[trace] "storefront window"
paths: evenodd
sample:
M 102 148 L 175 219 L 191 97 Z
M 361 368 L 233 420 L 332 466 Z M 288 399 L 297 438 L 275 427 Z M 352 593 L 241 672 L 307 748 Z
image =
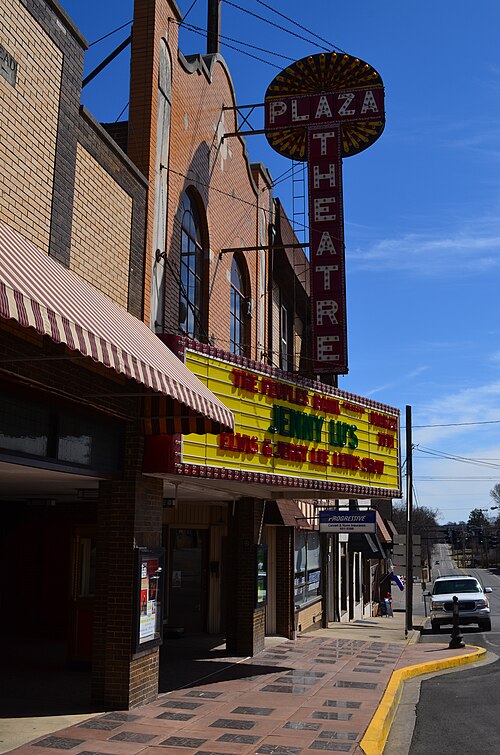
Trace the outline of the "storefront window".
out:
M 319 532 L 312 532 L 296 531 L 295 536 L 295 565 L 294 584 L 295 606 L 299 607 L 318 597 L 320 594 L 320 543 Z
M 45 459 L 55 463 L 110 473 L 120 469 L 122 448 L 122 431 L 118 423 L 87 412 L 86 416 L 67 406 L 56 406 L 52 404 L 25 400 L 5 392 L 0 398 L 0 454 L 12 454 Z

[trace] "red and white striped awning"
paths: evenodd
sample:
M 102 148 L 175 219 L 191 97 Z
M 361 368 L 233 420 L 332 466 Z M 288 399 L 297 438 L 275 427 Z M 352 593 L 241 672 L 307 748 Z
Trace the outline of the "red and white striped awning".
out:
M 0 222 L 0 317 L 17 321 L 21 326 L 33 328 L 40 334 L 49 336 L 54 342 L 66 344 L 69 348 L 130 378 L 172 401 L 162 402 L 163 410 L 170 413 L 164 426 L 171 432 L 219 432 L 234 429 L 234 415 L 160 340 L 145 324 L 54 259 L 43 253 L 12 229 Z

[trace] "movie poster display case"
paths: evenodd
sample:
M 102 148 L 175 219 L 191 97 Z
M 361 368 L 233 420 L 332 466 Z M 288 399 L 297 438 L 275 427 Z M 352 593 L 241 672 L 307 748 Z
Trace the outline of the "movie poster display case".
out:
M 153 548 L 137 547 L 136 551 L 134 581 L 134 616 L 133 653 L 141 653 L 160 645 L 162 641 L 162 609 L 164 589 L 164 564 L 165 556 L 163 548 Z

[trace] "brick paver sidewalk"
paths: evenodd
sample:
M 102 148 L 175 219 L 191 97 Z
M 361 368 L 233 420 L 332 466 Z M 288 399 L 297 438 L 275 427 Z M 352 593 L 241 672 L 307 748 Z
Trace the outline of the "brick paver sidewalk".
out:
M 136 755 L 165 755 L 169 753 L 205 755 L 252 753 L 279 755 L 296 755 L 321 751 L 360 753 L 359 743 L 378 708 L 394 669 L 470 654 L 472 647 L 449 651 L 447 643 L 415 644 L 371 640 L 366 634 L 358 639 L 336 637 L 324 629 L 321 635 L 304 635 L 293 641 L 284 640 L 249 659 L 239 660 L 221 669 L 214 660 L 214 670 L 195 684 L 162 695 L 153 703 L 130 712 L 115 712 L 98 715 L 12 750 L 18 755 L 48 755 L 67 751 L 72 755 Z

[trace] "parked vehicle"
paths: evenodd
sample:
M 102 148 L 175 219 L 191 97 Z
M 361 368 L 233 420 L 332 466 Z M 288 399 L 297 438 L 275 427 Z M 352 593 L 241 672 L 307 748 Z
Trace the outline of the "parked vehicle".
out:
M 466 575 L 439 577 L 434 582 L 431 595 L 431 606 L 430 613 L 432 632 L 438 632 L 440 625 L 453 624 L 453 596 L 458 597 L 459 625 L 477 624 L 482 631 L 491 631 L 491 623 L 489 601 L 486 594 L 492 592 L 492 587 L 484 587 L 474 576 Z

